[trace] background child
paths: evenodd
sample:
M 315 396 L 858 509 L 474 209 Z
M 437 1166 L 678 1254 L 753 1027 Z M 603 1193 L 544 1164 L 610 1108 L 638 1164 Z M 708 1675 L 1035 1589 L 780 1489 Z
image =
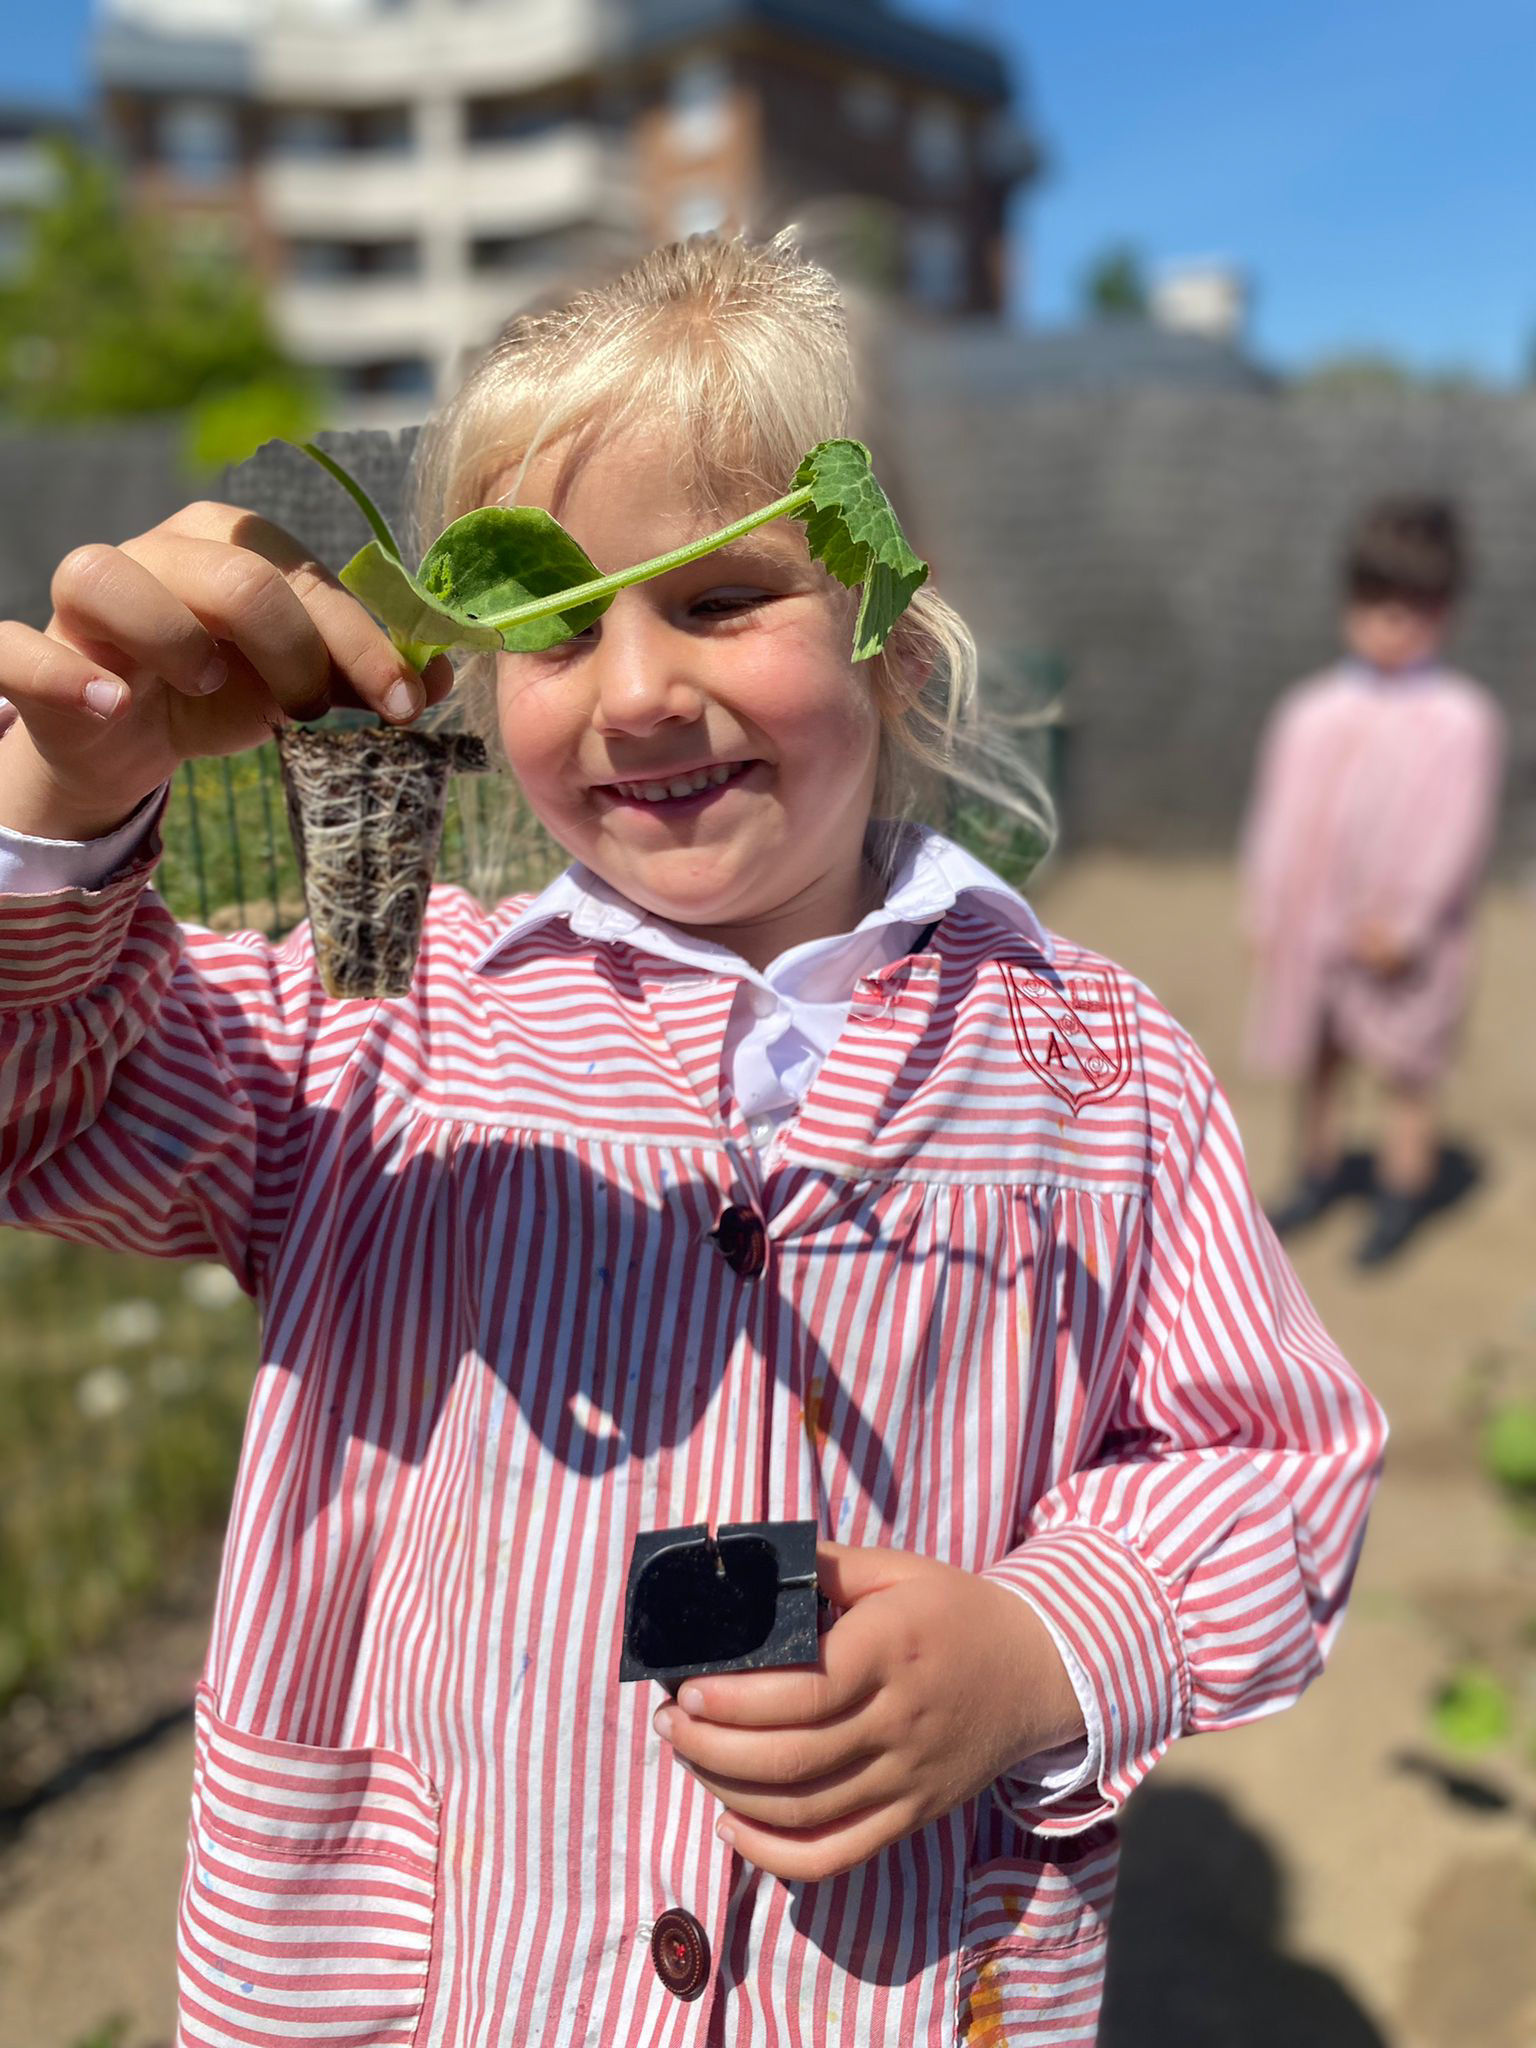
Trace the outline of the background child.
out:
M 20 717 L 1 745 L 4 1218 L 109 1245 L 224 1258 L 264 1306 L 264 1336 L 197 1720 L 198 1763 L 179 1938 L 184 2041 L 471 2044 L 1091 2042 L 1096 2028 L 1121 1802 L 1174 1738 L 1274 1711 L 1315 1675 L 1342 1613 L 1382 1442 L 1381 1416 L 1319 1327 L 1249 1195 L 1231 1116 L 1189 1037 L 1120 969 L 1044 931 L 1021 897 L 936 833 L 893 827 L 914 775 L 973 726 L 970 636 L 927 588 L 875 663 L 849 661 L 850 597 L 811 561 L 794 522 L 623 594 L 590 632 L 543 655 L 498 656 L 464 685 L 540 817 L 576 860 L 542 896 L 484 912 L 460 891 L 436 893 L 412 994 L 381 1004 L 327 1001 L 308 944 L 180 930 L 147 888 L 158 791 L 182 756 L 239 747 L 329 694 L 407 721 L 449 678 L 406 676 L 376 626 L 292 538 L 232 507 L 203 503 L 130 543 L 68 558 L 50 631 L 0 630 L 0 683 Z M 787 247 L 706 240 L 659 253 L 610 287 L 512 328 L 425 438 L 421 517 L 429 531 L 466 505 L 516 498 L 552 509 L 606 571 L 663 550 L 778 492 L 807 447 L 847 427 L 852 373 L 835 289 Z M 817 1667 L 690 1681 L 673 1704 L 615 1684 L 626 1564 L 637 1529 L 812 1516 L 834 1620 Z
M 1441 663 L 1440 650 L 1463 579 L 1463 545 L 1453 510 L 1435 499 L 1395 498 L 1370 508 L 1351 537 L 1344 563 L 1344 636 L 1350 658 L 1286 693 L 1265 730 L 1245 838 L 1245 880 L 1255 964 L 1250 1047 L 1256 1066 L 1301 1082 L 1298 1183 L 1271 1214 L 1282 1233 L 1316 1220 L 1346 1192 L 1339 1096 L 1346 1063 L 1356 1061 L 1381 1085 L 1385 1101 L 1374 1216 L 1355 1257 L 1362 1266 L 1380 1263 L 1399 1251 L 1433 1205 L 1441 1156 L 1436 1097 L 1455 1050 L 1470 984 L 1472 911 L 1494 830 L 1503 745 L 1503 717 L 1487 690 Z

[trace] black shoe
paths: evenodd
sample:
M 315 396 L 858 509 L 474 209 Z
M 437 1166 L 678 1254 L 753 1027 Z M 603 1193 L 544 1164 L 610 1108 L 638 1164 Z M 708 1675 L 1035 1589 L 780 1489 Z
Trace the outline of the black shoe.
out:
M 1400 1253 L 1429 1212 L 1431 1204 L 1426 1195 L 1385 1192 L 1378 1196 L 1370 1229 L 1353 1255 L 1357 1268 L 1368 1269 L 1384 1264 Z
M 1275 1207 L 1267 1211 L 1268 1219 L 1275 1232 L 1282 1237 L 1318 1220 L 1347 1192 L 1344 1174 L 1337 1167 L 1325 1173 L 1304 1171 L 1291 1192 Z

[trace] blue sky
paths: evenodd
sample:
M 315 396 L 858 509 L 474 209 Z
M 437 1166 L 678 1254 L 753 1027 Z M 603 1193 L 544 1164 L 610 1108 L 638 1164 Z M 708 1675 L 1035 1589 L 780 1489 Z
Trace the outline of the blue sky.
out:
M 1385 350 L 1427 371 L 1466 368 L 1501 381 L 1523 376 L 1536 332 L 1536 12 L 1531 0 L 1285 0 L 1284 6 L 1207 0 L 906 0 L 903 12 L 999 38 L 1011 54 L 1026 116 L 1042 135 L 1053 168 L 1021 214 L 1023 303 L 1031 318 L 1052 324 L 1070 317 L 1083 267 L 1111 242 L 1130 240 L 1151 264 L 1216 255 L 1240 265 L 1255 286 L 1254 343 L 1262 356 L 1287 369 L 1342 351 Z M 7 35 L 1 92 L 68 103 L 84 99 L 88 0 L 47 0 Z

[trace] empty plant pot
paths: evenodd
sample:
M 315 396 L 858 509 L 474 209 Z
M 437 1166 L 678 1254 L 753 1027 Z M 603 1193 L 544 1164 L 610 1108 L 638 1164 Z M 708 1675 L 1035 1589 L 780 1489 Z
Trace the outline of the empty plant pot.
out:
M 810 1520 L 720 1526 L 713 1540 L 706 1525 L 639 1533 L 634 1542 L 627 1584 L 620 1681 L 655 1679 L 674 1694 L 684 1677 L 817 1663 L 820 1618 L 826 1606 L 816 1582 L 817 1524 Z
M 439 850 L 450 773 L 483 771 L 489 765 L 482 742 L 473 736 L 378 727 L 337 729 L 288 724 L 276 734 L 284 789 L 321 981 L 332 997 L 377 999 L 404 995 L 410 987 L 420 942 L 422 920 Z

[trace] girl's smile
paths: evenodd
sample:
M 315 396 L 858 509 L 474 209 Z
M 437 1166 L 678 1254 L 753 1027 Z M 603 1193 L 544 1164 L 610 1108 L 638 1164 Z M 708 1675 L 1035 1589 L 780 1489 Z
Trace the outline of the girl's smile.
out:
M 658 772 L 646 780 L 617 781 L 609 785 L 600 785 L 598 793 L 617 803 L 637 802 L 669 815 L 702 807 L 704 803 L 714 800 L 723 789 L 739 781 L 760 763 L 746 760 L 707 764 L 696 767 L 677 767 Z
M 864 848 L 882 732 L 870 678 L 851 663 L 849 597 L 808 555 L 799 524 L 783 520 L 708 558 L 622 592 L 589 631 L 543 654 L 499 656 L 499 719 L 508 757 L 536 814 L 566 850 L 644 910 L 697 930 L 760 966 L 796 943 L 853 928 L 868 905 Z M 632 430 L 584 455 L 552 450 L 532 462 L 518 496 L 552 510 L 605 573 L 708 533 L 714 507 L 702 512 L 676 476 L 672 442 Z

